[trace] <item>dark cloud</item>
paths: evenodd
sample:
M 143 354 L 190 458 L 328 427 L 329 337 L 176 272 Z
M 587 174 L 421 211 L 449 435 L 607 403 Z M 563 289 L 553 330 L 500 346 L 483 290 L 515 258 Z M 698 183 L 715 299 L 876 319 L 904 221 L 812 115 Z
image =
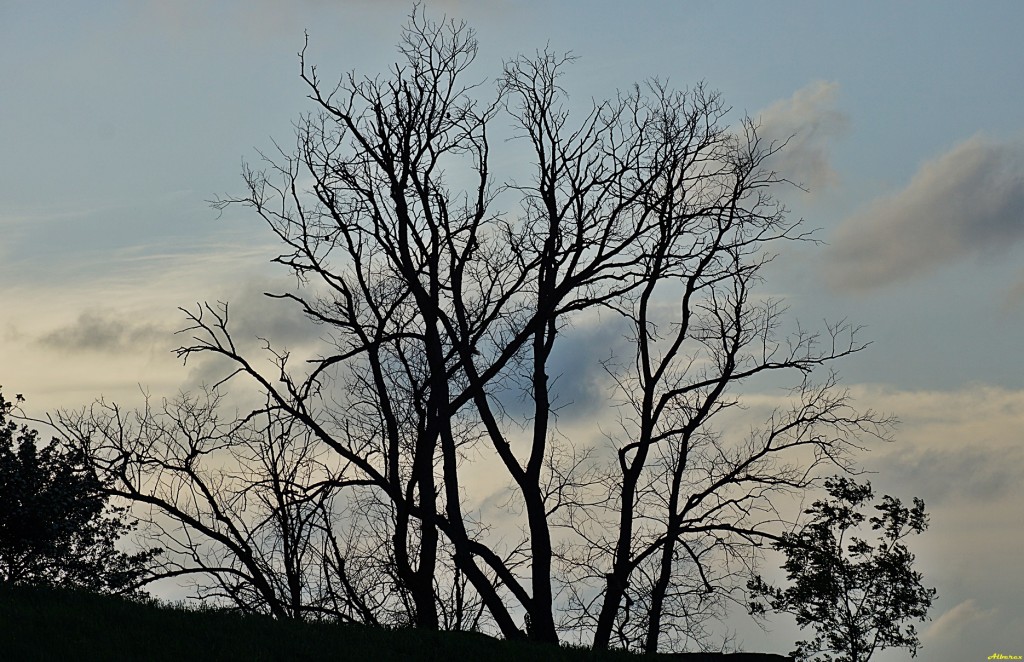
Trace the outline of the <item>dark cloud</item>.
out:
M 88 311 L 80 314 L 77 320 L 71 324 L 54 330 L 42 336 L 37 342 L 45 347 L 59 351 L 76 352 L 86 351 L 108 353 L 131 351 L 149 350 L 161 342 L 170 343 L 171 331 L 148 322 L 139 322 L 105 311 Z
M 278 348 L 284 349 L 307 345 L 311 343 L 317 344 L 327 329 L 314 323 L 304 314 L 300 305 L 293 301 L 268 297 L 266 293 L 276 294 L 289 293 L 310 296 L 309 292 L 298 292 L 286 278 L 259 280 L 243 284 L 228 298 L 232 330 L 240 339 L 265 338 Z
M 1024 146 L 996 144 L 975 136 L 941 156 L 924 164 L 902 191 L 876 202 L 844 221 L 837 230 L 827 253 L 826 277 L 832 287 L 839 291 L 862 292 L 924 274 L 952 261 L 983 252 L 999 252 L 1024 239 Z
M 609 404 L 612 382 L 602 365 L 602 361 L 628 359 L 632 354 L 625 336 L 628 330 L 622 319 L 605 317 L 579 321 L 561 331 L 548 364 L 549 388 L 553 405 L 559 417 L 569 421 L 579 420 L 604 410 Z M 518 420 L 525 420 L 533 415 L 533 400 L 528 391 L 528 380 L 523 379 L 520 384 L 506 383 L 504 388 L 492 392 L 507 414 Z
M 601 362 L 632 357 L 632 352 L 626 339 L 627 327 L 621 319 L 610 319 L 606 317 L 588 324 L 566 329 L 562 341 L 555 344 L 548 370 L 553 380 L 551 389 L 554 395 L 555 407 L 563 407 L 564 416 L 576 417 L 589 416 L 606 407 L 611 395 L 611 380 Z
M 812 193 L 837 183 L 838 177 L 830 163 L 829 152 L 832 141 L 846 132 L 849 123 L 846 115 L 834 108 L 839 86 L 836 82 L 816 81 L 795 92 L 791 98 L 776 102 L 758 114 L 761 137 L 768 141 L 786 142 L 785 147 L 771 159 L 770 165 L 779 175 L 808 188 Z
M 293 281 L 286 277 L 273 278 L 251 273 L 247 280 L 233 284 L 220 293 L 221 299 L 207 301 L 208 306 L 219 313 L 222 300 L 228 304 L 228 330 L 240 352 L 267 374 L 271 374 L 272 355 L 266 352 L 264 342 L 269 342 L 275 352 L 293 354 L 288 364 L 298 377 L 304 369 L 304 359 L 316 355 L 329 353 L 332 349 L 325 342 L 330 330 L 311 321 L 296 302 L 266 296 L 266 294 L 297 293 Z M 218 383 L 237 367 L 227 358 L 199 352 L 188 357 L 189 376 L 184 387 L 190 391 L 200 386 Z M 192 334 L 180 333 L 175 336 L 176 346 L 187 342 Z M 194 302 L 182 307 L 195 313 L 202 304 Z M 182 314 L 179 319 L 179 329 L 188 326 L 188 319 Z M 207 313 L 203 313 L 206 319 L 211 320 Z

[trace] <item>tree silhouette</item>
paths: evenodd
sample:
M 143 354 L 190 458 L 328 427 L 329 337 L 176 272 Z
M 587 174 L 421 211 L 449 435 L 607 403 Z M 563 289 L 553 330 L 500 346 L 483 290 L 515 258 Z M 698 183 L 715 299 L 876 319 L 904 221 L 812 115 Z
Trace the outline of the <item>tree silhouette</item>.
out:
M 786 532 L 775 502 L 812 485 L 819 465 L 847 466 L 860 435 L 886 436 L 888 419 L 855 411 L 828 365 L 865 347 L 847 323 L 784 334 L 784 307 L 756 291 L 775 246 L 809 238 L 770 194 L 783 180 L 768 164 L 782 144 L 765 143 L 747 117 L 728 124 L 728 106 L 704 85 L 677 92 L 654 80 L 573 114 L 560 80 L 571 58 L 546 51 L 508 60 L 493 92 L 466 78 L 479 48 L 472 30 L 454 21 L 429 21 L 417 7 L 401 35 L 400 60 L 386 76 L 359 78 L 353 72 L 328 85 L 300 52 L 300 74 L 316 111 L 299 121 L 294 151 L 266 157 L 262 170 L 245 166 L 245 194 L 220 200 L 216 207 L 242 205 L 259 215 L 283 246 L 276 261 L 298 276 L 299 290 L 270 296 L 290 302 L 321 330 L 320 352 L 302 362 L 267 340 L 268 370 L 236 342 L 226 302 L 190 308 L 180 358 L 216 357 L 228 367 L 215 389 L 240 380 L 262 392 L 266 402 L 210 436 L 192 415 L 181 425 L 154 425 L 151 411 L 127 427 L 122 411 L 99 412 L 100 422 L 68 421 L 72 436 L 102 436 L 97 462 L 122 495 L 164 510 L 205 541 L 213 531 L 249 567 L 283 542 L 241 523 L 266 522 L 214 464 L 215 446 L 259 420 L 270 419 L 316 450 L 317 472 L 288 486 L 291 504 L 322 498 L 347 507 L 346 515 L 321 519 L 336 539 L 373 540 L 377 550 L 372 595 L 356 587 L 351 613 L 373 612 L 429 629 L 474 626 L 553 643 L 568 632 L 599 648 L 708 648 L 704 623 L 741 594 L 760 545 Z M 589 349 L 607 375 L 610 410 L 620 415 L 599 441 L 565 438 L 559 430 L 558 354 L 575 341 L 572 328 L 599 317 L 608 328 L 622 330 L 624 342 Z M 749 381 L 770 375 L 789 388 L 789 397 L 757 425 L 731 418 Z M 466 496 L 473 472 L 487 471 L 518 526 L 497 528 Z M 497 179 L 491 154 L 494 135 L 507 127 L 528 156 L 526 168 Z M 267 565 L 233 575 L 272 605 L 268 581 L 290 570 Z M 186 571 L 226 574 L 225 566 L 197 561 L 201 544 L 185 535 Z M 202 518 L 166 497 L 170 484 L 198 490 Z M 255 465 L 244 460 L 236 474 L 270 486 L 275 471 L 247 475 Z M 367 554 L 337 555 L 354 577 Z M 247 436 L 252 450 L 272 442 Z M 292 593 L 320 605 L 309 591 Z
M 223 415 L 220 394 L 208 392 L 189 394 L 135 411 L 124 411 L 116 405 L 99 402 L 87 411 L 61 412 L 60 421 L 66 437 L 86 443 L 94 463 L 110 483 L 110 493 L 140 505 L 143 531 L 168 551 L 154 571 L 156 577 L 196 579 L 197 598 L 225 603 L 247 613 L 267 613 L 279 618 L 321 619 L 377 625 L 409 622 L 389 615 L 403 610 L 401 591 L 388 576 L 387 542 L 371 528 L 378 523 L 373 504 L 358 501 L 358 516 L 367 526 L 343 536 L 337 520 L 358 519 L 337 503 L 342 483 L 333 459 L 304 428 L 271 412 L 239 420 Z
M 812 640 L 799 642 L 794 655 L 801 660 L 815 659 L 824 662 L 866 662 L 876 650 L 897 647 L 909 648 L 915 657 L 920 644 L 914 625 L 904 622 L 913 619 L 925 620 L 937 590 L 923 587 L 921 574 L 912 569 L 914 558 L 902 541 L 911 535 L 921 533 L 928 527 L 923 501 L 914 497 L 914 506 L 908 509 L 899 500 L 887 495 L 874 507 L 880 514 L 868 520 L 872 531 L 880 532 L 875 546 L 855 535 L 855 528 L 866 520 L 860 510 L 873 496 L 870 484 L 860 485 L 842 476 L 825 481 L 831 499 L 817 501 L 805 512 L 813 518 L 801 531 L 787 535 L 773 546 L 788 556 L 784 566 L 791 584 L 784 590 L 770 586 L 758 575 L 748 585 L 756 599 L 751 606 L 752 613 L 763 614 L 768 609 L 793 614 L 801 628 L 811 624 L 817 634 Z
M 42 585 L 71 587 L 106 593 L 134 593 L 147 573 L 149 566 L 159 551 L 155 549 L 129 554 L 117 550 L 114 545 L 122 536 L 135 528 L 124 507 L 111 506 L 104 485 L 92 468 L 88 458 L 80 448 L 65 447 L 56 438 L 40 448 L 37 431 L 9 420 L 15 408 L 23 399 L 20 394 L 10 403 L 0 394 L 0 583 L 15 585 Z

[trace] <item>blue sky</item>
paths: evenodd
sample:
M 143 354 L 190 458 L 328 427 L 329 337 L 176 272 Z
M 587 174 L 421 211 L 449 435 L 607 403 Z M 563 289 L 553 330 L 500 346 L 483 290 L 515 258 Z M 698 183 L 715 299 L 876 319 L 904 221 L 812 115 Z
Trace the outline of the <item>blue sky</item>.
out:
M 503 58 L 549 46 L 578 55 L 563 83 L 580 106 L 655 75 L 681 88 L 705 80 L 734 108 L 733 119 L 749 113 L 775 138 L 796 134 L 777 166 L 810 188 L 779 193 L 827 245 L 788 250 L 772 265 L 767 290 L 786 298 L 794 315 L 811 323 L 844 317 L 864 326 L 871 348 L 841 365 L 841 373 L 863 406 L 891 412 L 903 420 L 895 443 L 864 457 L 881 492 L 924 497 L 933 513 L 933 528 L 917 543 L 921 565 L 941 596 L 924 631 L 924 659 L 949 662 L 1024 653 L 1024 577 L 1019 570 L 1024 533 L 1020 471 L 1024 466 L 1024 354 L 1020 347 L 1024 317 L 1024 46 L 1024 2 L 898 2 L 447 2 L 427 3 L 428 12 L 463 18 L 476 30 L 482 46 L 475 75 L 494 80 Z M 6 2 L 0 5 L 0 383 L 10 392 L 24 392 L 35 409 L 82 406 L 99 395 L 132 403 L 142 386 L 159 397 L 206 379 L 203 366 L 182 367 L 171 354 L 182 319 L 175 307 L 203 300 L 230 299 L 243 323 L 298 343 L 310 341 L 299 321 L 266 313 L 258 292 L 283 278 L 265 265 L 276 254 L 270 234 L 240 208 L 219 216 L 206 201 L 241 189 L 240 163 L 291 139 L 291 122 L 310 109 L 298 73 L 297 53 L 308 30 L 310 58 L 328 78 L 352 70 L 371 75 L 388 67 L 408 2 L 251 1 Z M 768 635 L 739 625 L 749 648 L 785 651 L 794 639 L 784 625 Z

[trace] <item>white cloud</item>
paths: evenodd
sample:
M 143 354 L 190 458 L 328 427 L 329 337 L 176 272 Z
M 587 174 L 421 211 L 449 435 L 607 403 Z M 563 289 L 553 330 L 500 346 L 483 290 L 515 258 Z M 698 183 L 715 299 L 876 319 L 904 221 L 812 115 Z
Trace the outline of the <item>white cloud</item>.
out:
M 777 101 L 759 113 L 760 135 L 768 141 L 787 142 L 780 153 L 774 156 L 770 164 L 780 175 L 809 189 L 812 193 L 836 184 L 839 177 L 830 163 L 829 152 L 832 141 L 846 132 L 849 123 L 846 115 L 834 108 L 839 89 L 838 83 L 832 82 L 816 81 L 798 90 L 788 99 Z
M 975 136 L 923 165 L 904 189 L 893 195 L 876 201 L 841 223 L 825 256 L 827 260 L 826 278 L 835 290 L 855 292 L 871 290 L 929 272 L 945 264 L 984 251 L 998 254 L 1024 238 L 1024 144 L 1000 144 Z

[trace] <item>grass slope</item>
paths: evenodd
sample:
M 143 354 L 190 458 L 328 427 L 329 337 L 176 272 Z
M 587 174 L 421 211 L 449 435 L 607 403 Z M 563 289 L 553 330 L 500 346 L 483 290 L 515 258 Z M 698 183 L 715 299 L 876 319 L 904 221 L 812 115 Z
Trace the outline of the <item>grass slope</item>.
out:
M 219 611 L 182 609 L 85 593 L 50 589 L 0 587 L 0 658 L 7 660 L 103 660 L 189 661 L 193 660 L 238 661 L 304 660 L 335 661 L 445 660 L 497 662 L 527 660 L 570 662 L 589 660 L 616 662 L 674 659 L 669 655 L 641 656 L 614 650 L 598 655 L 584 649 L 563 648 L 525 642 L 503 641 L 474 633 L 442 633 L 408 629 L 391 630 L 365 627 L 277 621 L 268 617 L 245 616 Z

